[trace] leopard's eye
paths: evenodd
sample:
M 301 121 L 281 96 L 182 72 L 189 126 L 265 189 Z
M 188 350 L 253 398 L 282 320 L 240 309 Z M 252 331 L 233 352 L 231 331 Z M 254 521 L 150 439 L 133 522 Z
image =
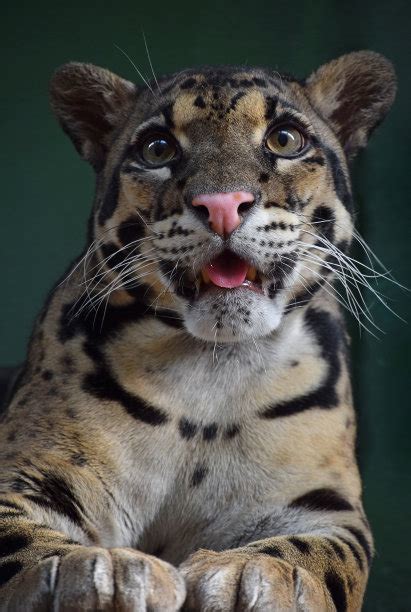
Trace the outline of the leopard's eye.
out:
M 141 149 L 141 155 L 144 161 L 145 162 L 152 167 L 160 167 L 165 165 L 171 161 L 177 154 L 177 146 L 173 139 L 167 135 L 161 134 L 152 135 L 143 142 Z
M 299 154 L 305 146 L 305 139 L 302 133 L 296 128 L 292 126 L 282 126 L 274 129 L 269 133 L 266 139 L 266 145 L 269 150 L 277 155 L 284 157 L 293 157 Z

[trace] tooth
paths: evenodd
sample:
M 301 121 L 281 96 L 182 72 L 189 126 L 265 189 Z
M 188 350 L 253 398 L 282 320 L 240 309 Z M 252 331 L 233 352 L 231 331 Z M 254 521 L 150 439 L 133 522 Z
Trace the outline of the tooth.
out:
M 255 281 L 257 274 L 256 268 L 249 266 L 247 270 L 246 278 L 251 281 Z
M 210 278 L 206 270 L 207 269 L 202 269 L 201 272 L 202 278 L 205 284 L 210 284 Z

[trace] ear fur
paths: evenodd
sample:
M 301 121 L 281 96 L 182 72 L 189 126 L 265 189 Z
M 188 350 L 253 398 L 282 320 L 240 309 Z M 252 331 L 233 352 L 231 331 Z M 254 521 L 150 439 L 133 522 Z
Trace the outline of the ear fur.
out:
M 340 57 L 322 66 L 310 76 L 306 83 L 306 92 L 313 105 L 330 125 L 335 132 L 349 158 L 353 157 L 359 149 L 365 147 L 372 131 L 383 119 L 394 101 L 396 90 L 396 78 L 393 66 L 386 58 L 377 53 L 369 51 L 358 51 Z
M 51 105 L 63 129 L 70 137 L 81 156 L 88 161 L 98 170 L 103 165 L 109 143 L 110 134 L 125 121 L 136 97 L 136 88 L 134 84 L 121 78 L 107 70 L 90 64 L 72 62 L 61 66 L 55 73 L 51 81 L 50 89 Z

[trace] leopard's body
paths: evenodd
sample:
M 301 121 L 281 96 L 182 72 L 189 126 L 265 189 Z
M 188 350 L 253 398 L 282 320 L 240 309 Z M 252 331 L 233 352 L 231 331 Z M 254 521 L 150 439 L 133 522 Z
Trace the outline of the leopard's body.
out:
M 358 52 L 329 63 L 304 83 L 263 69 L 229 68 L 190 70 L 162 80 L 151 92 L 89 65 L 71 64 L 57 72 L 52 83 L 52 106 L 80 152 L 97 170 L 97 188 L 86 251 L 52 292 L 33 333 L 26 365 L 0 428 L 0 610 L 180 609 L 207 610 L 360 610 L 373 549 L 371 533 L 361 505 L 361 486 L 355 458 L 355 421 L 347 361 L 348 343 L 343 318 L 331 285 L 337 264 L 331 245 L 346 253 L 353 233 L 351 190 L 347 163 L 391 105 L 396 85 L 390 63 L 374 53 Z M 228 288 L 199 284 L 200 272 L 223 252 L 235 255 L 258 272 L 260 283 Z M 239 208 L 238 226 L 230 233 L 217 232 L 208 223 L 207 210 L 192 204 L 200 194 L 246 193 L 253 193 L 253 201 Z M 280 124 L 296 125 L 305 135 L 305 148 L 290 158 L 274 155 L 265 147 L 267 131 Z M 142 157 L 141 142 L 151 133 L 170 136 L 179 151 L 169 163 L 151 168 Z

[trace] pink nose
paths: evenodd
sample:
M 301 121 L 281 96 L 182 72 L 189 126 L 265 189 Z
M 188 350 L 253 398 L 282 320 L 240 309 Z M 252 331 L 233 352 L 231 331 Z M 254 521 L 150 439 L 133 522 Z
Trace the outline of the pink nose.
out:
M 240 224 L 242 220 L 239 214 L 238 210 L 241 204 L 254 202 L 254 196 L 251 192 L 239 191 L 238 192 L 203 194 L 195 197 L 192 201 L 192 206 L 205 206 L 209 214 L 208 220 L 214 232 L 222 236 L 231 234 Z

